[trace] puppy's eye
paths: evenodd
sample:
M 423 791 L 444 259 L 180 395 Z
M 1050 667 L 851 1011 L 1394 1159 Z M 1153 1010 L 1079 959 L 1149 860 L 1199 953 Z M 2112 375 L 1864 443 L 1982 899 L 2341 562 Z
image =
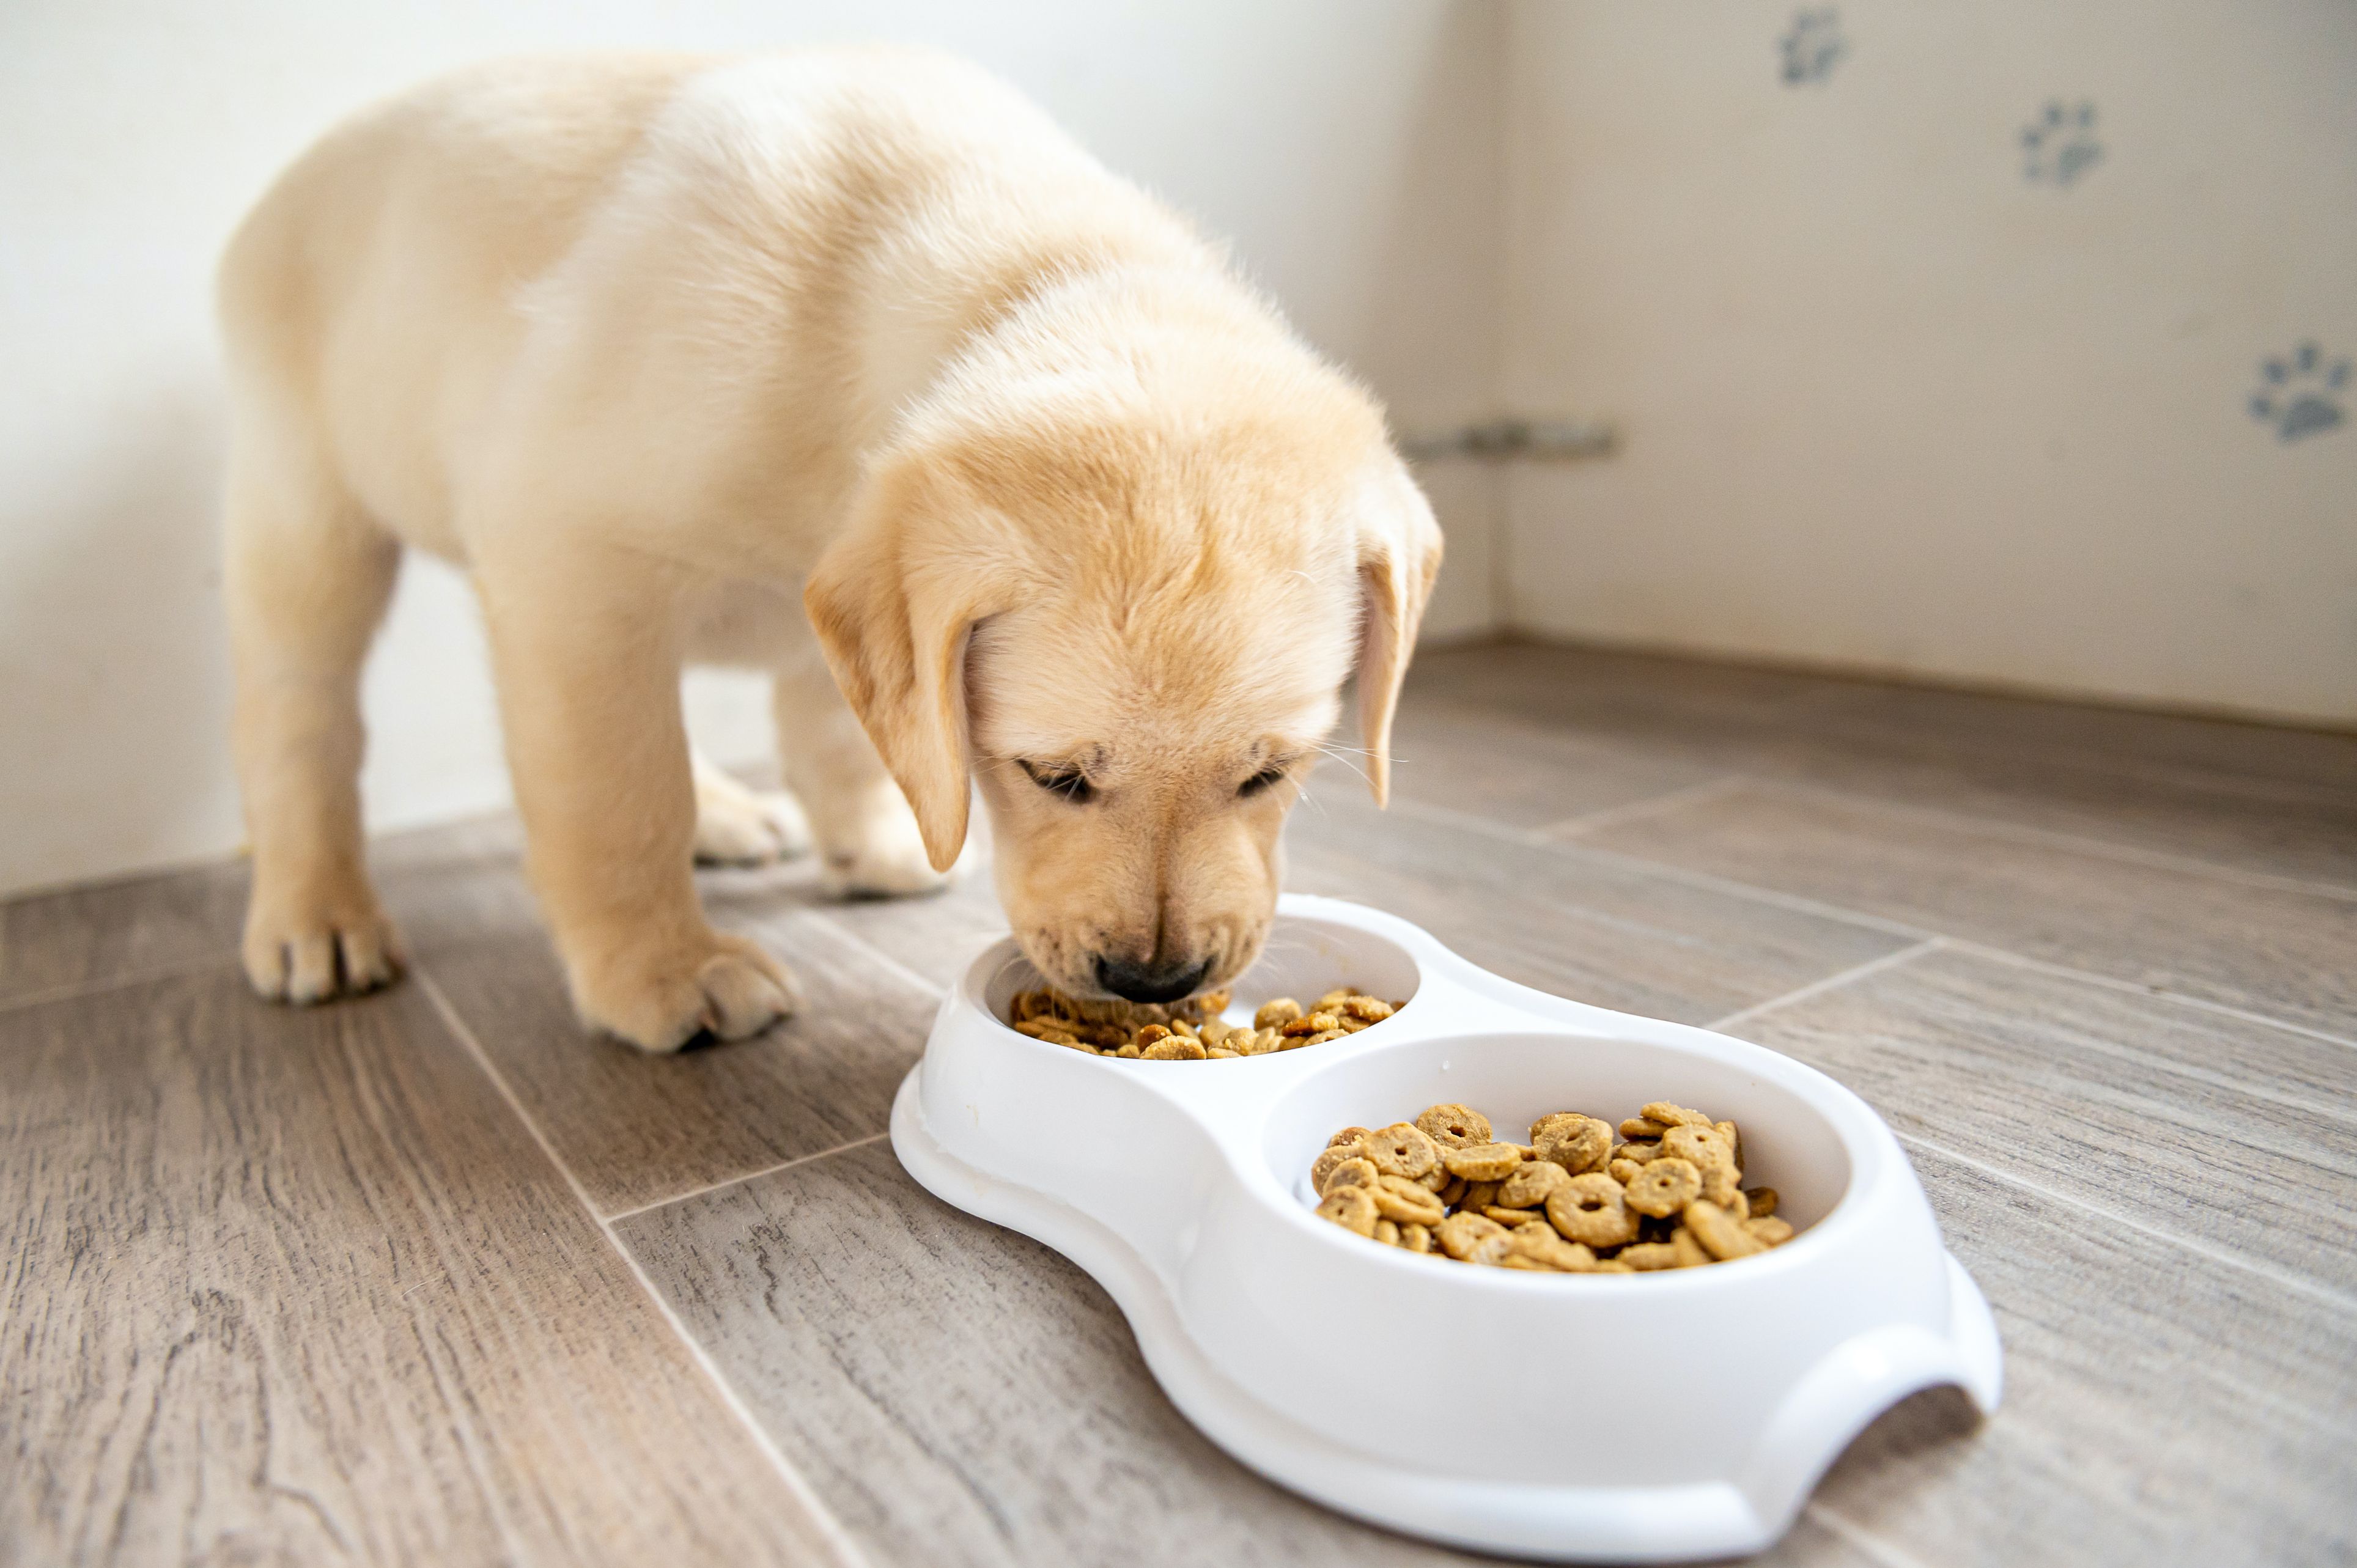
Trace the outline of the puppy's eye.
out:
M 1093 798 L 1095 790 L 1083 773 L 1075 768 L 1042 767 L 1024 760 L 1020 765 L 1033 782 L 1049 792 L 1075 804 L 1086 802 Z
M 1286 769 L 1280 766 L 1270 766 L 1244 781 L 1238 789 L 1238 796 L 1250 797 L 1262 792 L 1280 782 L 1286 777 Z

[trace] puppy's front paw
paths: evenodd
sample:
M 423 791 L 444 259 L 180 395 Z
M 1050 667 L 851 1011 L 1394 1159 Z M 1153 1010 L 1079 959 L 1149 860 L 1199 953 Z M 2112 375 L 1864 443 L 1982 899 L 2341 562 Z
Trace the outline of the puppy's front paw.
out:
M 252 987 L 264 998 L 304 1005 L 371 991 L 391 983 L 400 973 L 404 960 L 399 936 L 366 886 L 301 896 L 257 886 L 250 902 L 241 949 L 242 962 Z
M 710 932 L 708 946 L 659 953 L 630 953 L 602 963 L 582 966 L 573 976 L 576 1002 L 586 1021 L 647 1052 L 668 1054 L 706 1033 L 725 1041 L 747 1037 L 791 1015 L 800 1004 L 800 993 L 787 969 L 756 945 L 737 937 Z
M 699 777 L 696 783 L 696 817 L 693 852 L 698 863 L 736 865 L 760 865 L 805 854 L 813 843 L 811 826 L 800 802 L 789 793 L 756 791 L 723 776 Z
M 932 893 L 949 886 L 961 868 L 955 864 L 946 875 L 932 868 L 914 817 L 896 795 L 889 809 L 872 811 L 848 843 L 827 846 L 822 872 L 822 887 L 828 896 L 839 897 L 883 897 Z

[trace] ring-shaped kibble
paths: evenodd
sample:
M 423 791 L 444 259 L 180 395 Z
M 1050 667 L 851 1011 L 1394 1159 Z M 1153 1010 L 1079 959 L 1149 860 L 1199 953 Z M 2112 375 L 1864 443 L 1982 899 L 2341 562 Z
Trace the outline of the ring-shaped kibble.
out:
M 1684 1210 L 1684 1228 L 1714 1259 L 1724 1262 L 1766 1251 L 1766 1244 L 1749 1233 L 1738 1220 L 1715 1203 L 1699 1198 Z
M 1415 1125 L 1443 1149 L 1465 1147 L 1492 1142 L 1492 1126 L 1486 1116 L 1462 1104 L 1445 1102 L 1428 1107 L 1415 1118 Z
M 1312 1187 L 1322 1197 L 1340 1186 L 1373 1186 L 1380 1174 L 1373 1164 L 1351 1146 L 1341 1150 L 1329 1150 L 1312 1166 Z M 1340 1154 L 1342 1157 L 1328 1164 L 1328 1156 Z
M 1678 1213 L 1703 1193 L 1703 1179 L 1700 1171 L 1689 1161 L 1674 1156 L 1664 1156 L 1642 1166 L 1625 1189 L 1625 1205 L 1640 1214 L 1662 1219 Z
M 1439 1160 L 1439 1151 L 1433 1142 L 1413 1124 L 1404 1122 L 1392 1124 L 1361 1142 L 1369 1156 L 1382 1172 L 1412 1179 L 1430 1171 Z
M 1703 1112 L 1665 1101 L 1647 1102 L 1640 1110 L 1643 1118 L 1665 1126 L 1690 1125 L 1713 1126 L 1712 1119 Z
M 1436 1196 L 1415 1181 L 1394 1176 L 1384 1175 L 1368 1187 L 1383 1217 L 1398 1223 L 1437 1224 L 1446 1217 L 1446 1209 Z
M 1539 1159 L 1557 1164 L 1575 1176 L 1600 1170 L 1612 1147 L 1611 1127 L 1597 1119 L 1576 1112 L 1558 1112 L 1542 1118 L 1532 1125 L 1530 1141 Z
M 1722 1166 L 1733 1168 L 1733 1151 L 1724 1135 L 1707 1122 L 1699 1125 L 1684 1124 L 1673 1126 L 1661 1139 L 1662 1155 L 1685 1159 L 1703 1174 Z
M 1443 1153 L 1443 1163 L 1451 1175 L 1463 1177 L 1469 1182 L 1501 1182 L 1520 1169 L 1523 1164 L 1519 1147 L 1511 1144 L 1491 1143 L 1448 1149 Z
M 1545 1203 L 1546 1217 L 1564 1238 L 1596 1249 L 1617 1247 L 1637 1239 L 1639 1220 L 1626 1207 L 1624 1189 L 1607 1174 L 1592 1173 L 1575 1176 L 1550 1195 Z
M 1373 1136 L 1373 1129 L 1359 1126 L 1345 1127 L 1329 1138 L 1328 1147 L 1336 1147 L 1347 1143 L 1358 1143 Z
M 1498 1205 L 1512 1208 L 1534 1208 L 1542 1205 L 1550 1194 L 1571 1179 L 1562 1166 L 1548 1161 L 1532 1161 L 1522 1164 L 1501 1183 L 1495 1200 Z
M 1372 1237 L 1380 1214 L 1374 1198 L 1366 1187 L 1354 1186 L 1338 1188 L 1320 1202 L 1316 1211 L 1319 1217 L 1363 1237 Z
M 1433 1228 L 1435 1238 L 1443 1251 L 1452 1258 L 1462 1261 L 1469 1257 L 1476 1245 L 1488 1237 L 1506 1234 L 1504 1228 L 1479 1214 L 1461 1211 L 1448 1217 Z
M 1303 1015 L 1303 1010 L 1299 1002 L 1288 997 L 1281 997 L 1265 1002 L 1255 1011 L 1253 1026 L 1257 1030 L 1279 1028 Z
M 1775 1215 L 1780 1197 L 1775 1189 L 1766 1186 L 1744 1190 L 1752 1219 L 1764 1219 Z

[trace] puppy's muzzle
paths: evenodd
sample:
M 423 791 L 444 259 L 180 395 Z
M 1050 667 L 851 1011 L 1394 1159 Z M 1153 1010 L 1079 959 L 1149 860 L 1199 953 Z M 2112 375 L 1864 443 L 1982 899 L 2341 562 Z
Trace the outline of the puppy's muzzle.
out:
M 1176 961 L 1138 963 L 1101 954 L 1094 961 L 1095 980 L 1101 987 L 1127 1001 L 1143 1004 L 1176 1001 L 1197 992 L 1214 961 L 1208 957 L 1189 966 Z

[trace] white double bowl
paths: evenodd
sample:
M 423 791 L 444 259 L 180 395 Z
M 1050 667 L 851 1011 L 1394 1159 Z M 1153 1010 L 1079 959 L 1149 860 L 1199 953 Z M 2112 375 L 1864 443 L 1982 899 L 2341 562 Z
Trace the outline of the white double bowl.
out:
M 1784 1533 L 1823 1470 L 1875 1415 L 1918 1389 L 1958 1384 L 1986 1413 L 2000 1397 L 2001 1353 L 1986 1302 L 1944 1246 L 1919 1181 L 1888 1126 L 1856 1095 L 1812 1068 L 1729 1036 L 1563 1001 L 1480 971 L 1408 922 L 1346 902 L 1286 895 L 1265 957 L 1237 986 L 1238 998 L 1313 997 L 1345 983 L 1408 1004 L 1382 1025 L 1315 1047 L 1214 1063 L 1102 1058 L 1028 1038 L 1001 1024 L 1013 993 L 1039 983 L 1010 940 L 980 955 L 943 1003 L 923 1058 L 896 1097 L 891 1141 L 910 1175 L 947 1203 L 1041 1240 L 1094 1276 L 1125 1312 L 1154 1375 L 1179 1410 L 1235 1458 L 1296 1491 L 1379 1525 L 1468 1547 L 1559 1561 L 1678 1561 L 1760 1551 Z M 1773 1186 L 1798 1236 L 1770 1253 L 1711 1267 L 1636 1275 L 1548 1275 L 1460 1265 L 1372 1243 L 1314 1217 L 1307 1171 L 1336 1128 L 1396 1122 L 1442 1101 L 1474 1106 L 1511 1137 L 1540 1114 L 1568 1108 L 1617 1117 L 1660 1098 L 1700 1107 L 1741 1126 L 1747 1184 Z

